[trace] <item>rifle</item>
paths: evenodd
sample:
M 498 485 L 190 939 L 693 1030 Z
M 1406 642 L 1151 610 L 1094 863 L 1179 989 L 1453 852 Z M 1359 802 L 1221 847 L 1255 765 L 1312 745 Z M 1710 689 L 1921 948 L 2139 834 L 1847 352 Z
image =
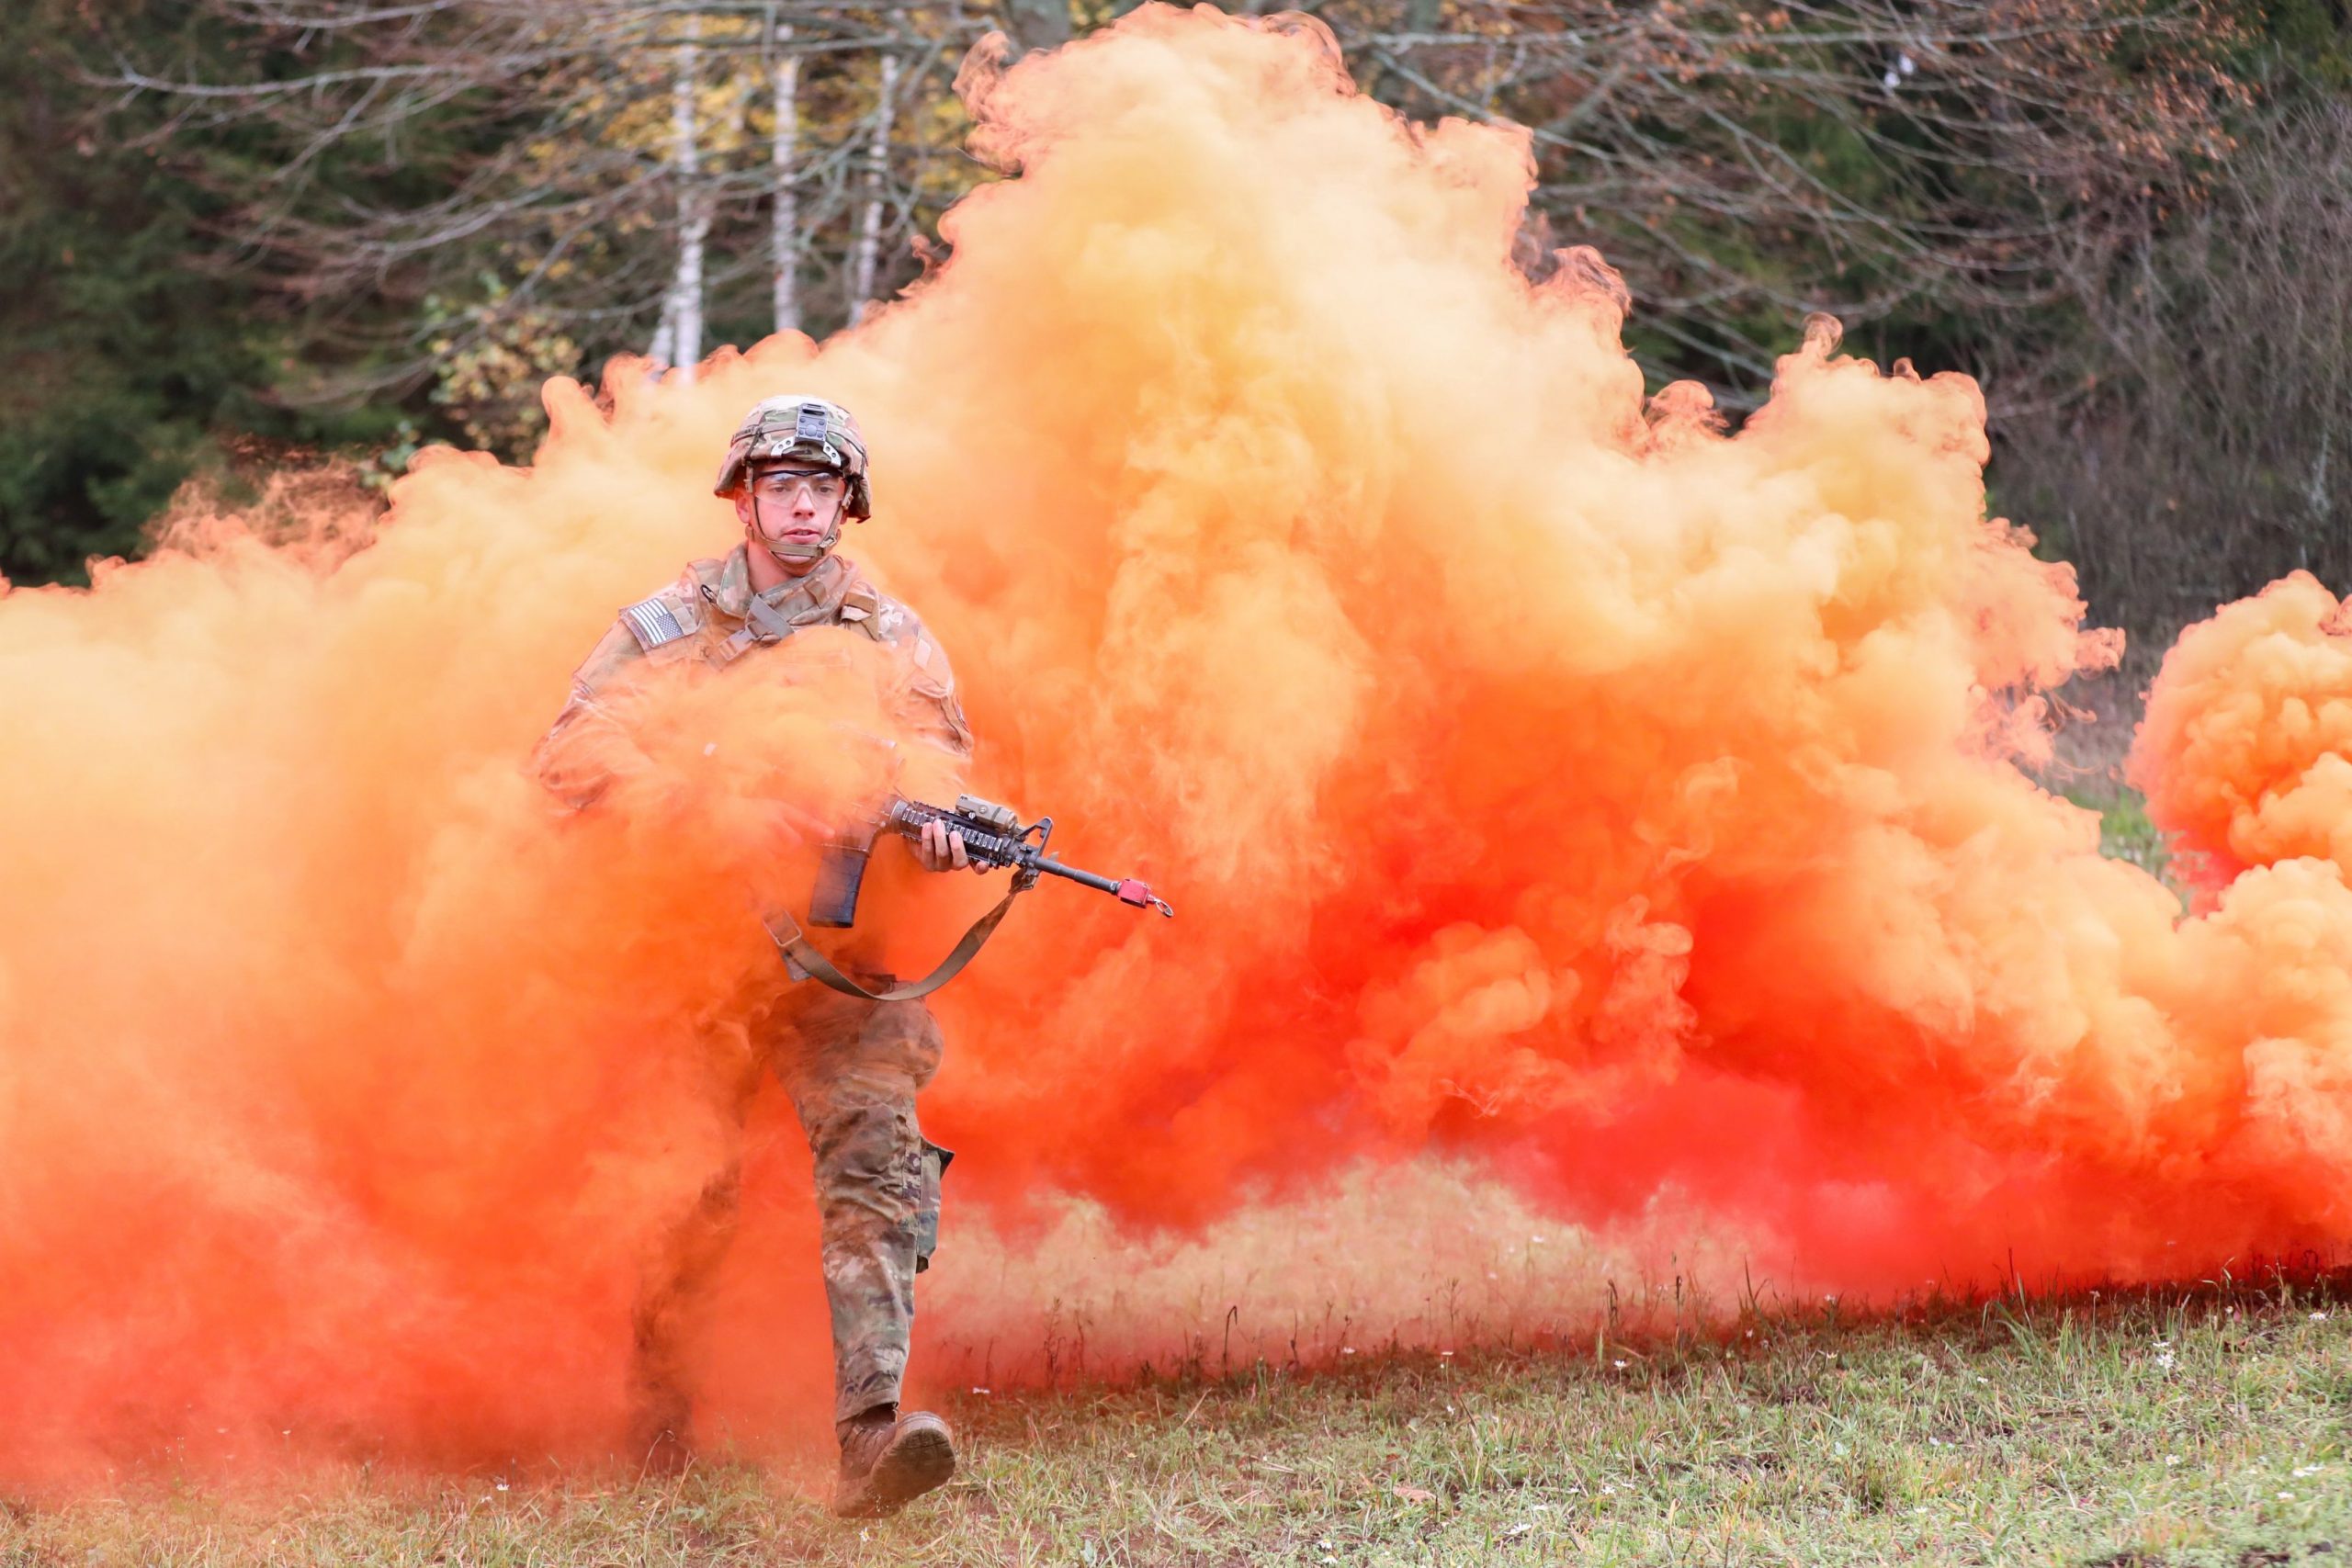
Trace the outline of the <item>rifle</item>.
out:
M 933 991 L 959 973 L 987 941 L 1016 898 L 1046 875 L 1058 876 L 1109 894 L 1131 907 L 1154 908 L 1172 919 L 1173 908 L 1139 879 L 1109 877 L 1069 865 L 1046 853 L 1054 825 L 1049 816 L 1024 826 L 1010 807 L 965 795 L 949 809 L 892 795 L 866 835 L 829 843 L 820 861 L 811 901 L 809 924 L 821 928 L 846 929 L 853 926 L 872 844 L 887 832 L 915 840 L 935 820 L 961 838 L 971 862 L 983 866 L 1012 868 L 1013 883 L 1002 901 L 967 931 L 945 961 L 923 980 L 881 991 L 870 990 L 846 976 L 808 942 L 787 914 L 771 914 L 765 921 L 796 978 L 813 977 L 832 989 L 875 1000 L 910 1000 Z

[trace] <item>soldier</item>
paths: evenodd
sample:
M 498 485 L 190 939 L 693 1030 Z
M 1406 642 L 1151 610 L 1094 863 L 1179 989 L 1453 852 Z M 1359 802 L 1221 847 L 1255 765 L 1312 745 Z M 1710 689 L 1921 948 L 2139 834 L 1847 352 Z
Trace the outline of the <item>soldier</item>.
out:
M 842 1451 L 835 1512 L 854 1517 L 886 1515 L 948 1479 L 956 1463 L 950 1431 L 935 1414 L 899 1412 L 917 1272 L 927 1267 L 936 1235 L 939 1179 L 948 1156 L 920 1134 L 915 1097 L 937 1067 L 943 1041 L 935 1021 L 918 1000 L 877 1001 L 805 985 L 784 988 L 781 964 L 772 981 L 755 985 L 737 1010 L 752 1045 L 742 1072 L 720 1091 L 739 1130 L 763 1071 L 772 1066 L 786 1086 L 811 1145 L 836 1365 L 836 1427 Z M 872 512 L 866 443 L 848 412 L 817 397 L 781 397 L 755 405 L 732 437 L 715 491 L 732 501 L 745 536 L 725 558 L 694 561 L 673 586 L 627 608 L 575 675 L 571 698 L 539 749 L 540 775 L 557 794 L 582 809 L 604 795 L 618 772 L 650 762 L 628 741 L 628 694 L 646 670 L 684 658 L 719 668 L 781 664 L 762 655 L 810 627 L 835 627 L 873 639 L 889 652 L 906 728 L 962 762 L 973 747 L 946 659 L 913 614 L 873 587 L 835 548 L 844 519 L 864 521 Z M 739 1198 L 739 1166 L 732 1160 L 667 1240 L 635 1311 L 634 1431 L 652 1462 L 675 1467 L 689 1452 L 691 1404 L 684 1359 L 687 1318 L 731 1239 Z M 946 871 L 969 864 L 963 840 L 934 822 L 915 851 L 925 870 Z M 864 974 L 859 982 L 878 991 L 891 977 Z

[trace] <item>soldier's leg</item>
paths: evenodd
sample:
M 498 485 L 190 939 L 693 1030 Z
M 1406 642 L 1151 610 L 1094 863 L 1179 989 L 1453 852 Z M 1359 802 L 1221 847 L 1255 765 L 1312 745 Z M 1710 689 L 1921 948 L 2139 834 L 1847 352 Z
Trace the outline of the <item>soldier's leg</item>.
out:
M 823 1266 L 836 1356 L 837 1424 L 896 1406 L 905 1369 L 913 1312 L 914 1276 L 927 1257 L 936 1227 L 936 1167 L 928 1163 L 914 1105 L 917 1092 L 937 1070 L 941 1034 L 928 1010 L 916 1003 L 874 1003 L 819 991 L 796 1010 L 797 1048 L 788 1055 L 785 1079 L 810 1142 L 821 1224 Z
M 629 1385 L 631 1456 L 655 1468 L 674 1469 L 684 1464 L 692 1446 L 691 1355 L 716 1280 L 738 1227 L 741 1190 L 741 1139 L 748 1112 L 766 1069 L 763 1007 L 755 997 L 742 998 L 706 1030 L 706 1041 L 712 1050 L 711 1103 L 724 1144 L 724 1159 L 687 1209 L 662 1232 L 641 1276 L 632 1314 L 633 1354 Z
M 666 1233 L 640 1284 L 633 1313 L 634 1352 L 631 1377 L 630 1456 L 658 1469 L 682 1465 L 691 1447 L 692 1384 L 687 1363 L 700 1309 L 732 1240 L 740 1210 L 741 1164 L 732 1160 L 702 1189 L 694 1206 Z

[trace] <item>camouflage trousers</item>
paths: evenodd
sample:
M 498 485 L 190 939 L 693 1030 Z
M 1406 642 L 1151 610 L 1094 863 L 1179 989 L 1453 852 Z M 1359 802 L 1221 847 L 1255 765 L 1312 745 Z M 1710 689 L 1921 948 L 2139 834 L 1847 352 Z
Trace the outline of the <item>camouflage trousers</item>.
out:
M 803 984 L 752 1012 L 749 1068 L 729 1089 L 738 1131 L 764 1071 L 773 1066 L 790 1096 L 811 1148 L 836 1373 L 836 1422 L 898 1401 L 909 1352 L 915 1274 L 927 1266 L 936 1243 L 940 1178 L 947 1155 L 921 1136 L 915 1097 L 938 1068 L 943 1041 L 935 1020 L 920 1002 L 875 1003 Z M 740 1160 L 731 1159 L 668 1235 L 640 1292 L 635 1314 L 639 1425 L 684 1438 L 691 1401 L 686 1362 L 693 1319 L 732 1239 L 741 1201 Z

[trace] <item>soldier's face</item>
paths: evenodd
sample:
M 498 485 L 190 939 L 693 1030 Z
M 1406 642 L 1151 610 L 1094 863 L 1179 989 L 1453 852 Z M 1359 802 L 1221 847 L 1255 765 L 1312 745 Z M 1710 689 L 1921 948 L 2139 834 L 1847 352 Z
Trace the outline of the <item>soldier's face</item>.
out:
M 752 546 L 766 547 L 788 573 L 798 575 L 811 570 L 833 540 L 843 519 L 849 486 L 843 477 L 831 470 L 779 466 L 760 468 L 735 498 L 736 512 Z

